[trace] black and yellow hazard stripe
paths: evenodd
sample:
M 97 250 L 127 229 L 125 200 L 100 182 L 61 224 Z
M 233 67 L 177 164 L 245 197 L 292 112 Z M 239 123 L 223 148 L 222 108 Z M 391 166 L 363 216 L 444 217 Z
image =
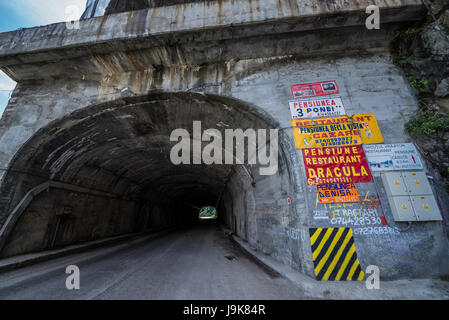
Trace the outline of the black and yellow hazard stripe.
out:
M 364 273 L 362 270 L 358 260 L 353 237 L 353 233 L 351 228 L 312 228 L 310 231 L 310 238 L 316 279 L 325 281 L 330 280 L 334 281 L 354 280 L 362 281 L 364 277 Z

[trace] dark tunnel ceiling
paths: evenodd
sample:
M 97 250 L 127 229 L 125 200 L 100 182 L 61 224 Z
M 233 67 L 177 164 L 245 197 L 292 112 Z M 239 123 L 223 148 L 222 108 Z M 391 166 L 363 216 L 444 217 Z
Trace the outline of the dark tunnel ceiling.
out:
M 170 200 L 189 197 L 193 199 L 206 195 L 210 197 L 219 195 L 222 191 L 231 169 L 231 165 L 173 165 L 170 160 L 170 151 L 175 142 L 169 142 L 169 136 L 174 129 L 185 128 L 192 134 L 192 124 L 194 120 L 201 120 L 203 129 L 215 128 L 223 131 L 219 124 L 228 124 L 228 128 L 255 129 L 268 128 L 278 125 L 273 123 L 268 126 L 264 116 L 256 112 L 254 108 L 236 100 L 214 96 L 189 93 L 156 93 L 148 96 L 129 98 L 101 104 L 83 109 L 52 123 L 35 134 L 14 158 L 11 168 L 33 173 L 23 185 L 30 186 L 38 185 L 38 181 L 29 181 L 39 176 L 54 180 L 122 195 L 138 194 L 160 199 Z M 24 189 L 22 195 L 28 191 Z

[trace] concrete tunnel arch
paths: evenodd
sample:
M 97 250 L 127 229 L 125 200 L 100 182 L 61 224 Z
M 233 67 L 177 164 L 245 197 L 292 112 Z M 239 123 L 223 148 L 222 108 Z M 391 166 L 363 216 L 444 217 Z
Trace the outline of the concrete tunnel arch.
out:
M 181 92 L 173 93 L 156 91 L 144 96 L 129 97 L 86 107 L 52 122 L 34 134 L 14 156 L 0 186 L 0 227 L 4 227 L 12 211 L 30 190 L 49 181 L 53 183 L 30 202 L 14 223 L 1 251 L 0 256 L 5 257 L 86 241 L 155 228 L 191 224 L 195 221 L 193 206 L 212 205 L 219 199 L 219 220 L 253 246 L 298 268 L 301 264 L 300 242 L 286 237 L 283 227 L 295 227 L 298 222 L 294 201 L 299 185 L 296 151 L 291 140 L 283 131 L 279 130 L 279 153 L 277 174 L 270 176 L 260 176 L 256 165 L 174 165 L 169 161 L 170 149 L 176 143 L 169 140 L 170 133 L 176 128 L 185 128 L 191 133 L 193 120 L 201 120 L 203 129 L 277 129 L 280 125 L 268 114 L 256 106 L 233 98 L 207 94 Z

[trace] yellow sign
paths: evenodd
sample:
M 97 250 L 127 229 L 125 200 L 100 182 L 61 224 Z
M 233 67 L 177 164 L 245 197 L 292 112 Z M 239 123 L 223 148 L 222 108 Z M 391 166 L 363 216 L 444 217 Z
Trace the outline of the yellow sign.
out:
M 349 122 L 338 123 L 300 127 L 294 127 L 293 130 L 296 148 L 301 149 L 314 148 L 335 147 L 339 147 L 355 145 L 360 145 L 362 142 L 358 128 L 358 124 Z
M 383 143 L 384 141 L 381 132 L 374 114 L 370 113 L 363 113 L 361 114 L 356 114 L 351 117 L 352 121 L 360 124 L 359 128 L 360 130 L 360 134 L 362 138 L 362 142 L 365 144 L 370 144 Z
M 324 118 L 304 119 L 297 119 L 292 121 L 292 126 L 295 127 L 299 127 L 317 125 L 331 124 L 343 122 L 349 122 L 350 120 L 348 116 L 340 116 L 338 117 L 328 118 Z
M 296 147 L 299 149 L 335 146 L 341 146 L 367 144 L 383 143 L 383 138 L 375 116 L 371 113 L 356 114 L 350 117 L 344 116 L 330 118 L 302 119 L 292 120 L 293 131 Z M 339 127 L 346 127 L 346 129 L 336 129 L 336 124 L 341 125 L 346 124 Z M 344 141 L 334 138 L 349 138 Z M 332 127 L 333 131 L 326 131 Z M 350 133 L 345 131 L 352 131 Z M 319 139 L 319 143 L 316 142 Z M 315 131 L 322 130 L 319 132 Z

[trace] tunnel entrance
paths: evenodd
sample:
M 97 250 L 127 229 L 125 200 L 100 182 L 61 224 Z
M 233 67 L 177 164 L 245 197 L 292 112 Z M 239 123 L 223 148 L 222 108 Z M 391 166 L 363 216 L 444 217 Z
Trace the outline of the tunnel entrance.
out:
M 289 198 L 294 192 L 294 183 L 289 164 L 292 153 L 285 145 L 285 138 L 281 132 L 277 173 L 261 177 L 257 165 L 235 164 L 208 165 L 204 164 L 174 165 L 170 159 L 170 151 L 176 143 L 168 139 L 173 131 L 180 128 L 191 130 L 193 121 L 200 121 L 205 128 L 213 128 L 223 132 L 226 128 L 255 129 L 278 129 L 278 124 L 256 107 L 235 99 L 192 93 L 157 93 L 144 96 L 127 98 L 88 107 L 55 121 L 38 131 L 16 154 L 3 180 L 0 191 L 0 224 L 3 234 L 0 256 L 4 257 L 128 233 L 178 225 L 191 225 L 198 221 L 198 207 L 217 206 L 219 222 L 228 226 L 239 236 L 253 245 L 298 261 L 297 243 L 293 244 L 294 250 L 286 245 L 282 228 L 288 220 L 292 224 L 296 223 L 296 212 L 293 206 L 280 200 Z

